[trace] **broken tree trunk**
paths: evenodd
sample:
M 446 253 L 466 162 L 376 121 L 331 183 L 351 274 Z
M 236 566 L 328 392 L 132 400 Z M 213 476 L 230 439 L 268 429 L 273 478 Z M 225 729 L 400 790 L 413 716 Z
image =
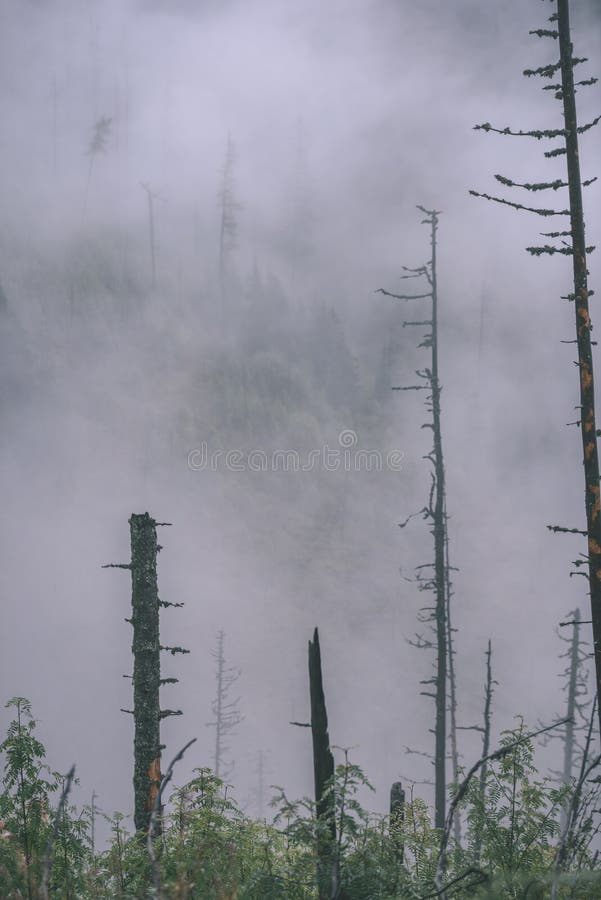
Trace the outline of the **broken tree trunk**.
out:
M 393 841 L 397 857 L 402 863 L 404 854 L 404 842 L 402 832 L 404 822 L 405 806 L 405 791 L 403 790 L 401 782 L 394 782 L 391 787 L 390 796 L 389 823 L 390 834 Z
M 157 544 L 156 523 L 147 513 L 132 515 L 129 521 L 131 538 L 132 615 L 133 636 L 132 651 L 134 655 L 133 681 L 134 703 L 134 789 L 135 807 L 134 818 L 136 830 L 145 834 L 148 828 L 151 813 L 161 777 L 160 768 L 161 747 L 160 742 L 160 702 L 159 697 L 160 675 L 159 602 L 157 583 Z
M 169 647 L 160 645 L 159 624 L 159 607 L 178 607 L 184 604 L 160 600 L 157 586 L 157 554 L 161 548 L 157 541 L 156 527 L 171 523 L 157 523 L 148 513 L 134 514 L 130 517 L 131 562 L 126 564 L 111 564 L 102 567 L 126 569 L 131 572 L 132 586 L 132 616 L 126 619 L 133 627 L 132 653 L 134 657 L 133 676 L 125 675 L 133 681 L 133 710 L 121 710 L 134 716 L 134 822 L 141 839 L 145 841 L 152 820 L 151 815 L 161 780 L 160 763 L 162 745 L 160 741 L 160 721 L 167 716 L 181 715 L 181 710 L 160 709 L 159 693 L 161 685 L 178 683 L 177 677 L 160 678 L 160 653 L 165 650 L 173 654 L 190 652 L 180 646 Z M 152 838 L 160 833 L 161 808 L 154 817 Z
M 308 645 L 311 715 L 317 831 L 317 879 L 319 900 L 330 900 L 341 896 L 339 885 L 339 862 L 336 855 L 336 826 L 334 796 L 328 788 L 333 782 L 335 771 L 334 759 L 330 747 L 327 714 L 324 694 L 318 629 L 315 627 L 313 639 Z

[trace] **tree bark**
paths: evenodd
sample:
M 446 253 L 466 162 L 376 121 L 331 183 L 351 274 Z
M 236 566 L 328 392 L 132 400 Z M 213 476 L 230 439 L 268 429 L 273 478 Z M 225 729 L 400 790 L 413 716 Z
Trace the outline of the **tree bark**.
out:
M 601 529 L 599 468 L 595 414 L 593 367 L 591 343 L 591 323 L 589 314 L 586 248 L 578 141 L 577 122 L 569 15 L 569 0 L 557 0 L 558 30 L 559 38 L 566 154 L 570 208 L 570 223 L 572 239 L 573 274 L 581 409 L 580 423 L 584 460 L 585 488 L 585 502 L 588 542 L 588 579 L 590 592 L 597 688 L 597 694 L 601 697 Z M 599 704 L 599 723 L 601 732 L 601 704 Z
M 308 645 L 312 739 L 313 747 L 314 777 L 317 826 L 317 872 L 318 894 L 320 900 L 330 900 L 335 897 L 339 897 L 339 868 L 336 856 L 336 832 L 335 807 L 332 794 L 327 792 L 327 786 L 333 782 L 335 771 L 334 759 L 330 749 L 327 714 L 324 694 L 318 629 L 315 627 L 313 639 Z
M 431 378 L 432 418 L 434 449 L 433 457 L 435 481 L 435 487 L 433 517 L 435 593 L 435 622 L 437 649 L 435 695 L 436 714 L 435 723 L 435 827 L 442 830 L 445 826 L 446 810 L 446 722 L 447 700 L 447 571 L 445 553 L 446 532 L 445 479 L 442 449 L 440 397 L 441 392 L 438 374 L 437 315 L 438 307 L 436 261 L 438 212 L 426 210 L 431 228 L 431 271 L 432 303 L 432 363 Z
M 403 790 L 401 782 L 396 782 L 391 785 L 390 798 L 389 818 L 390 826 L 390 832 L 398 859 L 402 862 L 404 854 L 404 843 L 401 831 L 404 822 L 405 808 L 405 791 Z
M 161 761 L 160 722 L 161 717 L 159 696 L 160 676 L 159 601 L 157 583 L 157 544 L 156 523 L 148 513 L 132 515 L 129 521 L 131 540 L 132 614 L 133 637 L 132 650 L 134 657 L 133 680 L 134 704 L 134 819 L 136 830 L 145 836 L 148 829 L 152 808 L 161 778 L 160 765 Z

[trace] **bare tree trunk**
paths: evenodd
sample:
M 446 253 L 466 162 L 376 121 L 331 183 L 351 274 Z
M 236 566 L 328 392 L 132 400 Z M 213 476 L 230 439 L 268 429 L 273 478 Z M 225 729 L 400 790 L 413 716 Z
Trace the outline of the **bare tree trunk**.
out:
M 160 709 L 159 693 L 161 685 L 177 683 L 177 677 L 160 678 L 160 652 L 166 650 L 173 654 L 190 652 L 184 648 L 161 646 L 159 631 L 159 607 L 177 607 L 183 604 L 159 600 L 157 581 L 157 553 L 161 548 L 157 541 L 157 526 L 171 523 L 158 523 L 147 513 L 131 515 L 130 521 L 131 562 L 126 564 L 110 564 L 103 567 L 126 569 L 131 572 L 132 588 L 131 601 L 133 614 L 127 620 L 133 627 L 132 651 L 134 658 L 133 673 L 132 677 L 133 687 L 133 710 L 122 710 L 134 716 L 134 823 L 141 839 L 145 842 L 151 820 L 151 815 L 161 779 L 161 767 L 160 720 L 168 716 L 181 714 L 181 710 Z M 161 832 L 160 820 L 156 815 L 152 838 Z
M 404 854 L 404 843 L 401 831 L 404 822 L 405 808 L 405 791 L 403 790 L 401 782 L 394 782 L 391 788 L 390 795 L 390 809 L 389 813 L 390 831 L 394 844 L 397 857 L 402 863 Z
M 221 731 L 222 723 L 223 678 L 224 657 L 223 654 L 223 640 L 224 634 L 221 630 L 218 635 L 216 685 L 215 714 L 215 739 L 214 762 L 214 772 L 216 777 L 219 778 L 220 774 L 222 750 L 222 735 Z
M 146 834 L 155 797 L 161 777 L 160 768 L 161 755 L 160 734 L 160 704 L 159 699 L 160 675 L 159 604 L 156 567 L 157 543 L 156 523 L 147 513 L 132 515 L 129 521 L 131 538 L 132 615 L 134 664 L 133 675 L 134 707 L 134 818 L 136 830 Z
M 486 654 L 486 678 L 484 711 L 482 732 L 483 736 L 482 759 L 484 760 L 480 772 L 479 792 L 482 809 L 484 809 L 486 794 L 486 788 L 488 760 L 490 749 L 491 725 L 491 709 L 493 686 L 491 660 L 492 651 L 490 639 L 489 638 Z M 476 836 L 475 853 L 475 864 L 479 866 L 482 846 L 482 834 L 480 830 Z
M 433 576 L 422 580 L 421 589 L 433 591 L 435 598 L 434 608 L 428 607 L 428 619 L 432 624 L 436 642 L 424 641 L 419 635 L 417 646 L 434 648 L 436 653 L 434 677 L 420 682 L 425 685 L 433 685 L 435 691 L 421 692 L 435 700 L 435 744 L 434 757 L 435 779 L 435 828 L 445 828 L 446 811 L 447 680 L 451 643 L 451 632 L 449 623 L 450 595 L 444 462 L 442 453 L 440 387 L 438 367 L 438 327 L 437 258 L 437 233 L 439 212 L 418 206 L 425 216 L 422 223 L 430 226 L 431 257 L 428 263 L 415 269 L 404 268 L 407 274 L 403 278 L 426 277 L 430 290 L 424 293 L 398 294 L 379 289 L 381 293 L 399 300 L 410 301 L 430 298 L 432 305 L 431 320 L 403 322 L 404 326 L 431 326 L 431 331 L 418 346 L 431 348 L 431 366 L 416 374 L 427 383 L 394 388 L 392 390 L 430 390 L 428 400 L 432 413 L 432 422 L 423 427 L 432 427 L 433 437 L 433 448 L 427 456 L 433 467 L 432 483 L 429 500 L 424 512 L 431 521 L 434 540 Z M 453 689 L 452 706 L 452 738 L 456 751 L 455 696 Z M 454 670 L 452 658 L 450 664 L 454 686 Z
M 579 646 L 580 638 L 579 630 L 580 622 L 580 609 L 575 609 L 573 616 L 573 631 L 570 652 L 570 659 L 567 706 L 566 714 L 567 718 L 564 741 L 563 783 L 567 785 L 571 784 L 574 758 L 574 734 L 578 680 L 578 672 L 580 660 Z
M 435 618 L 437 651 L 435 693 L 436 714 L 435 725 L 435 828 L 444 829 L 446 814 L 446 727 L 447 693 L 447 571 L 445 555 L 446 528 L 445 483 L 441 430 L 440 389 L 438 370 L 437 314 L 438 308 L 436 261 L 438 214 L 435 210 L 425 210 L 431 229 L 431 263 L 430 272 L 432 292 L 432 352 L 431 389 L 433 437 L 434 441 L 433 460 L 435 480 L 433 517 L 435 593 Z
M 601 697 L 601 530 L 599 468 L 595 414 L 593 366 L 591 347 L 591 326 L 588 300 L 589 294 L 578 138 L 568 0 L 557 0 L 557 8 L 567 169 L 570 206 L 570 224 L 572 244 L 573 275 L 581 407 L 580 423 L 584 458 L 585 488 L 585 501 L 588 542 L 588 576 L 591 604 L 597 688 L 597 694 Z M 601 731 L 601 704 L 598 705 L 599 722 Z
M 335 770 L 334 759 L 330 749 L 327 714 L 324 695 L 318 629 L 315 627 L 313 639 L 308 645 L 311 716 L 311 725 L 313 748 L 314 777 L 317 826 L 317 873 L 318 893 L 320 900 L 330 900 L 335 897 L 339 897 L 339 866 L 336 857 L 336 832 L 335 809 L 332 795 L 326 793 L 327 785 L 333 781 Z
M 449 732 L 451 748 L 451 756 L 454 785 L 459 784 L 459 755 L 457 737 L 457 703 L 456 682 L 454 661 L 453 632 L 451 616 L 451 603 L 452 591 L 450 571 L 448 527 L 445 504 L 445 584 L 446 606 L 447 648 L 449 693 Z M 461 818 L 457 810 L 453 823 L 455 844 L 459 847 L 461 842 Z

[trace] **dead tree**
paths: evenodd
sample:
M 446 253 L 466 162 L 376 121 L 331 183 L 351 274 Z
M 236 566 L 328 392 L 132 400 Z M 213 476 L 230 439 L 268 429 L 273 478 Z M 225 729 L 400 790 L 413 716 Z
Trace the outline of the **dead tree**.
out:
M 227 764 L 225 758 L 228 748 L 225 742 L 227 735 L 232 733 L 236 727 L 243 719 L 239 709 L 239 697 L 235 699 L 230 699 L 230 690 L 240 676 L 240 670 L 226 664 L 224 650 L 225 634 L 221 629 L 217 635 L 217 649 L 211 652 L 216 661 L 216 691 L 215 698 L 212 704 L 212 711 L 215 718 L 213 722 L 208 723 L 210 727 L 215 727 L 214 772 L 217 778 L 226 779 L 231 773 L 233 765 Z
M 560 145 L 544 152 L 546 158 L 565 156 L 567 181 L 560 179 L 535 183 L 515 181 L 502 175 L 495 175 L 496 180 L 505 187 L 524 189 L 531 192 L 568 190 L 569 206 L 562 209 L 532 207 L 487 194 L 471 191 L 473 195 L 545 217 L 569 218 L 569 228 L 542 234 L 555 242 L 526 248 L 533 256 L 564 254 L 572 257 L 573 290 L 564 298 L 575 304 L 576 340 L 568 342 L 577 344 L 580 395 L 579 418 L 575 424 L 580 427 L 584 462 L 586 529 L 567 529 L 554 526 L 554 530 L 579 532 L 588 538 L 587 577 L 591 603 L 597 690 L 601 693 L 601 519 L 599 469 L 594 399 L 594 380 L 589 302 L 587 254 L 595 248 L 586 246 L 582 189 L 597 179 L 581 180 L 579 146 L 579 135 L 588 131 L 600 121 L 601 115 L 583 125 L 578 125 L 574 86 L 583 87 L 596 83 L 597 79 L 589 78 L 574 82 L 574 67 L 587 60 L 574 57 L 570 33 L 569 0 L 555 0 L 556 10 L 549 19 L 551 26 L 534 30 L 530 33 L 540 38 L 559 42 L 559 58 L 550 64 L 524 71 L 525 77 L 540 77 L 546 80 L 543 90 L 552 92 L 562 104 L 563 113 L 561 127 L 531 130 L 513 130 L 509 128 L 496 128 L 487 122 L 475 127 L 484 131 L 539 140 L 560 140 Z M 599 706 L 599 724 L 601 729 L 601 705 Z
M 426 264 L 414 269 L 404 267 L 403 279 L 426 279 L 427 285 L 422 292 L 411 294 L 396 294 L 380 289 L 384 295 L 403 301 L 431 300 L 431 316 L 424 320 L 403 322 L 403 326 L 425 327 L 429 330 L 418 346 L 431 349 L 430 366 L 415 373 L 425 383 L 393 388 L 393 390 L 428 390 L 427 407 L 432 415 L 432 420 L 424 425 L 433 432 L 433 447 L 426 457 L 432 465 L 432 480 L 428 504 L 422 511 L 425 518 L 431 522 L 434 541 L 434 563 L 419 567 L 417 579 L 420 589 L 434 592 L 435 605 L 422 611 L 426 615 L 421 619 L 431 623 L 434 631 L 434 641 L 418 638 L 417 645 L 435 649 L 435 676 L 421 683 L 433 687 L 434 693 L 429 690 L 422 692 L 435 699 L 435 748 L 434 757 L 435 779 L 435 826 L 440 829 L 444 828 L 446 803 L 447 709 L 448 700 L 447 679 L 452 650 L 450 624 L 450 583 L 448 559 L 448 539 L 444 466 L 441 427 L 441 390 L 438 359 L 438 302 L 436 258 L 437 250 L 437 234 L 439 211 L 418 207 L 425 215 L 423 223 L 430 227 L 431 258 Z M 452 713 L 453 725 L 455 718 L 455 693 L 453 685 Z M 456 748 L 456 736 L 452 742 Z M 431 574 L 423 575 L 429 570 Z
M 480 769 L 479 790 L 479 801 L 483 812 L 485 808 L 488 761 L 490 750 L 491 728 L 491 710 L 493 690 L 493 684 L 497 684 L 492 677 L 492 670 L 491 661 L 492 653 L 491 642 L 489 638 L 486 654 L 486 672 L 485 695 L 483 722 L 481 729 L 483 739 L 481 756 L 484 761 Z M 475 859 L 475 865 L 479 866 L 482 848 L 482 835 L 481 830 L 476 836 L 474 855 Z
M 580 632 L 581 618 L 580 611 L 578 607 L 573 613 L 572 626 L 573 630 L 568 649 L 562 658 L 569 658 L 569 663 L 563 675 L 567 677 L 566 725 L 565 729 L 562 777 L 563 784 L 571 785 L 577 747 L 576 732 L 578 726 L 577 717 L 583 720 L 582 727 L 586 718 L 582 698 L 587 696 L 587 691 L 585 677 L 582 670 L 586 660 L 586 654 L 583 653 Z
M 398 860 L 402 863 L 404 854 L 404 842 L 402 832 L 404 823 L 405 809 L 405 793 L 401 782 L 394 782 L 391 787 L 390 795 L 389 814 L 389 828 Z
M 581 627 L 584 623 L 581 618 L 580 610 L 578 608 L 569 614 L 567 620 L 560 623 L 560 628 L 572 627 L 572 635 L 564 638 L 558 631 L 559 637 L 566 646 L 566 651 L 559 656 L 567 662 L 561 676 L 564 682 L 563 689 L 566 695 L 566 723 L 562 733 L 550 736 L 549 740 L 556 738 L 562 740 L 563 750 L 562 768 L 553 773 L 563 785 L 573 787 L 574 770 L 580 763 L 586 748 L 580 740 L 582 734 L 588 732 L 591 716 L 590 710 L 591 702 L 587 687 L 588 666 L 590 655 L 585 648 L 586 644 L 581 637 Z M 569 806 L 569 801 L 562 811 L 561 826 L 563 828 Z
M 121 710 L 134 716 L 134 820 L 136 829 L 142 840 L 146 840 L 151 814 L 161 779 L 161 759 L 160 722 L 164 717 L 181 714 L 181 710 L 160 709 L 159 693 L 161 684 L 178 682 L 177 678 L 160 678 L 160 653 L 165 650 L 173 654 L 190 652 L 180 647 L 161 646 L 159 630 L 159 607 L 178 606 L 183 604 L 163 601 L 159 598 L 157 583 L 157 554 L 161 548 L 157 541 L 157 527 L 170 524 L 156 522 L 148 513 L 134 514 L 130 517 L 131 562 L 126 564 L 110 564 L 104 568 L 130 569 L 132 582 L 132 616 L 126 619 L 133 627 L 132 651 L 134 658 L 133 673 L 131 677 L 133 682 L 133 710 Z M 156 834 L 160 832 L 160 820 L 156 820 Z
M 456 786 L 459 782 L 459 754 L 457 736 L 458 725 L 457 720 L 457 698 L 455 668 L 455 652 L 453 638 L 454 629 L 452 625 L 451 608 L 451 601 L 453 594 L 452 583 L 450 575 L 452 569 L 449 558 L 449 545 L 448 526 L 445 501 L 445 570 L 446 620 L 449 700 L 448 704 L 449 718 L 450 755 L 451 759 L 453 780 Z M 458 811 L 454 818 L 454 838 L 458 848 L 461 843 L 461 818 Z
M 335 773 L 334 759 L 330 747 L 327 713 L 324 694 L 318 629 L 315 627 L 313 639 L 308 645 L 312 744 L 313 752 L 317 837 L 317 873 L 318 893 L 320 900 L 328 900 L 341 896 L 339 885 L 339 862 L 336 856 L 336 824 L 334 798 L 333 793 L 328 788 L 332 785 Z

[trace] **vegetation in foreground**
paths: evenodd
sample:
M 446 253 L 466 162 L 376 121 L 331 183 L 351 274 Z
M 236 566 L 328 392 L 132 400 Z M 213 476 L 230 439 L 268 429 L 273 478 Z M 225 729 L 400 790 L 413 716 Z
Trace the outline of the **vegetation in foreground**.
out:
M 65 776 L 47 766 L 44 747 L 36 735 L 36 724 L 28 699 L 15 697 L 7 703 L 16 714 L 0 747 L 5 759 L 0 807 L 0 895 L 4 898 L 174 898 L 311 900 L 318 897 L 316 848 L 324 823 L 318 821 L 312 799 L 290 800 L 281 788 L 275 790 L 272 819 L 256 820 L 245 815 L 235 803 L 226 785 L 207 768 L 196 769 L 194 779 L 172 791 L 162 822 L 162 834 L 154 840 L 150 855 L 146 836 L 129 832 L 121 813 L 109 817 L 112 837 L 107 850 L 95 847 L 95 833 L 101 813 L 94 802 L 79 809 L 69 803 Z M 344 754 L 329 788 L 337 821 L 331 856 L 340 873 L 340 897 L 364 900 L 371 898 L 483 897 L 496 898 L 597 898 L 601 889 L 601 867 L 594 846 L 597 829 L 595 818 L 599 787 L 594 773 L 598 759 L 583 764 L 571 786 L 558 787 L 550 778 L 539 776 L 534 764 L 534 742 L 523 723 L 504 733 L 501 748 L 492 755 L 481 777 L 463 781 L 457 808 L 463 826 L 461 845 L 456 844 L 449 821 L 447 851 L 441 860 L 441 833 L 433 827 L 428 806 L 411 788 L 403 806 L 389 816 L 370 814 L 358 799 L 371 789 L 365 774 Z

